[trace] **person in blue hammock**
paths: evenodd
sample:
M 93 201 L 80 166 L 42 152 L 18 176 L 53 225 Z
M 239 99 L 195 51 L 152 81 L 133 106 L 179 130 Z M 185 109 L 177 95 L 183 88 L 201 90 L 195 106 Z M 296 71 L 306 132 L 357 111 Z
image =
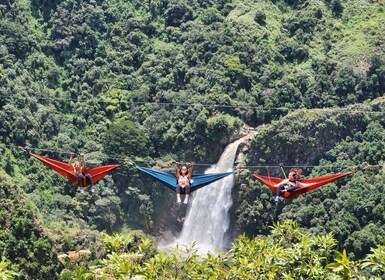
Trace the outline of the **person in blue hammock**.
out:
M 176 193 L 177 203 L 181 203 L 181 199 L 180 194 L 182 189 L 184 190 L 185 198 L 183 203 L 186 204 L 188 203 L 191 184 L 192 172 L 192 166 L 189 162 L 180 166 L 180 163 L 176 161 L 175 166 L 175 175 L 177 179 Z

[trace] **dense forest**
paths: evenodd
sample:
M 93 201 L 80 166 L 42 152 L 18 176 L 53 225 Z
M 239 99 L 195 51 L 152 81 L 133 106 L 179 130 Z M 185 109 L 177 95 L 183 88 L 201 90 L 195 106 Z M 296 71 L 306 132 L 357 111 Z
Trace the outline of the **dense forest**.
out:
M 0 0 L 0 279 L 364 279 L 384 279 L 385 271 L 385 166 L 385 0 L 151 0 L 147 1 L 99 0 Z M 136 164 L 170 171 L 174 161 L 191 161 L 196 171 L 216 162 L 228 144 L 244 135 L 251 130 L 254 136 L 240 145 L 232 194 L 234 203 L 230 211 L 232 244 L 227 252 L 200 256 L 193 241 L 190 246 L 158 251 L 156 239 L 166 232 L 179 232 L 182 226 L 179 218 L 185 211 L 175 205 L 175 194 L 137 171 Z M 282 177 L 281 164 L 287 172 L 292 165 L 302 167 L 304 178 L 353 170 L 354 174 L 296 199 L 283 201 L 277 205 L 271 191 L 253 178 L 252 173 Z M 33 158 L 28 157 L 27 150 L 68 163 L 70 153 L 85 153 L 89 166 L 122 163 L 121 167 L 96 184 L 96 193 L 80 192 L 66 180 Z

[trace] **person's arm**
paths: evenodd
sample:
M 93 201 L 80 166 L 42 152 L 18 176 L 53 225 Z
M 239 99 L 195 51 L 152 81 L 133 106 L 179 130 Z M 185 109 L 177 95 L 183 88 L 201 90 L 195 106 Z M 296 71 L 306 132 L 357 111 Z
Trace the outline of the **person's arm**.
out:
M 71 167 L 72 165 L 74 153 L 72 152 L 71 151 L 70 156 L 69 163 L 68 163 Z
M 190 162 L 186 162 L 188 163 L 186 164 L 188 169 L 188 175 L 190 181 L 192 177 L 192 175 L 193 169 L 191 163 Z
M 281 183 L 275 185 L 275 187 L 276 187 L 280 188 L 278 187 L 283 186 L 287 185 L 289 180 L 288 179 L 284 179 Z
M 302 188 L 306 187 L 304 184 L 299 181 L 297 181 L 296 185 L 298 186 L 296 187 Z
M 80 153 L 80 154 L 81 170 L 84 171 L 86 170 L 86 163 L 84 153 Z
M 179 178 L 180 172 L 180 167 L 179 162 L 175 162 L 175 174 L 176 178 L 180 179 Z

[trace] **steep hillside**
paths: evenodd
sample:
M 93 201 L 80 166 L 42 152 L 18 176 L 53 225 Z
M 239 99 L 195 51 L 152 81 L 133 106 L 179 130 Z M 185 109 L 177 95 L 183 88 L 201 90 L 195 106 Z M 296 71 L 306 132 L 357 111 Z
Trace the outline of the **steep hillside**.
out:
M 383 187 L 384 171 L 383 167 L 385 148 L 385 98 L 379 98 L 366 105 L 354 105 L 341 110 L 298 110 L 275 122 L 257 129 L 257 135 L 248 146 L 245 164 L 249 166 L 267 166 L 245 170 L 241 169 L 236 192 L 240 191 L 235 208 L 235 222 L 239 229 L 253 235 L 267 232 L 272 222 L 278 220 L 295 219 L 303 226 L 316 233 L 333 233 L 339 242 L 340 249 L 345 248 L 354 256 L 363 258 L 374 244 L 380 243 L 385 232 L 385 221 L 382 213 L 385 197 L 384 192 L 380 191 Z M 307 178 L 316 176 L 353 170 L 361 170 L 353 175 L 291 201 L 286 201 L 276 206 L 274 200 L 275 195 L 266 187 L 254 180 L 251 175 L 255 173 L 277 177 L 283 177 L 280 164 L 284 165 L 287 173 L 292 165 L 303 168 L 303 175 Z
M 2 170 L 0 170 L 0 251 L 1 259 L 11 262 L 10 268 L 20 275 L 16 279 L 52 279 L 58 277 L 59 265 L 53 243 L 47 236 L 42 225 L 36 216 L 36 210 L 27 200 L 20 190 Z
M 57 248 L 68 249 L 93 244 L 100 231 L 113 232 L 138 228 L 153 234 L 169 229 L 179 229 L 177 211 L 173 205 L 173 194 L 137 171 L 134 164 L 172 169 L 174 160 L 193 161 L 198 169 L 216 161 L 229 141 L 246 125 L 258 128 L 258 135 L 249 147 L 246 165 L 319 165 L 319 168 L 305 169 L 306 176 L 335 172 L 369 164 L 381 164 L 383 159 L 383 114 L 353 112 L 357 110 L 382 112 L 385 87 L 385 22 L 384 0 L 260 0 L 190 0 L 125 1 L 121 0 L 18 0 L 0 2 L 0 166 L 25 195 L 25 200 L 36 206 L 36 212 Z M 276 219 L 295 218 L 303 226 L 318 232 L 334 232 L 341 245 L 361 258 L 383 233 L 382 192 L 372 192 L 358 203 L 361 191 L 381 187 L 382 170 L 373 168 L 356 173 L 351 181 L 345 180 L 335 184 L 346 186 L 336 193 L 334 185 L 297 200 L 275 212 L 270 192 L 256 184 L 250 175 L 255 169 L 244 170 L 236 186 L 237 201 L 232 212 L 237 234 L 246 231 L 249 235 L 265 233 Z M 96 194 L 77 193 L 76 188 L 35 160 L 26 158 L 21 148 L 67 162 L 70 152 L 84 152 L 90 166 L 120 162 L 123 166 L 98 184 Z M 373 229 L 374 235 L 363 241 L 364 233 Z M 347 191 L 348 181 L 355 193 Z M 350 225 L 340 229 L 335 224 Z M 272 170 L 278 176 L 280 170 Z

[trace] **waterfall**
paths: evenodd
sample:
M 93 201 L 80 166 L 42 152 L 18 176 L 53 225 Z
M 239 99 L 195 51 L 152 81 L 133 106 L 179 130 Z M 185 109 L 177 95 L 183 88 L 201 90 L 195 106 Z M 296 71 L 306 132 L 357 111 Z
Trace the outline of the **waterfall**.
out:
M 225 250 L 229 243 L 226 239 L 230 223 L 230 219 L 228 211 L 232 205 L 232 198 L 231 193 L 234 182 L 234 176 L 230 175 L 195 192 L 190 202 L 183 228 L 177 242 L 180 244 L 187 244 L 196 241 L 199 251 L 204 252 L 209 251 L 214 252 Z M 205 173 L 216 173 L 232 171 L 238 146 L 245 139 L 243 138 L 228 145 L 219 160 L 218 163 L 207 169 Z

